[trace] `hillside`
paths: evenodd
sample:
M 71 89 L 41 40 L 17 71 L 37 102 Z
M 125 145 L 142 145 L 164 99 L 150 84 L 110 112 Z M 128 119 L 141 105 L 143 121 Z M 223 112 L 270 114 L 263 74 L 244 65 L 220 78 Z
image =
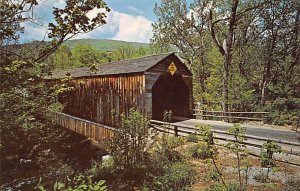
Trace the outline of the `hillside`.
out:
M 94 49 L 99 50 L 106 51 L 110 51 L 116 49 L 118 46 L 123 45 L 130 45 L 134 47 L 138 47 L 142 46 L 146 48 L 147 47 L 150 45 L 146 43 L 131 42 L 121 41 L 116 40 L 98 39 L 77 39 L 75 40 L 70 40 L 65 42 L 64 44 L 70 48 L 71 49 L 72 49 L 78 44 L 88 44 L 94 48 Z

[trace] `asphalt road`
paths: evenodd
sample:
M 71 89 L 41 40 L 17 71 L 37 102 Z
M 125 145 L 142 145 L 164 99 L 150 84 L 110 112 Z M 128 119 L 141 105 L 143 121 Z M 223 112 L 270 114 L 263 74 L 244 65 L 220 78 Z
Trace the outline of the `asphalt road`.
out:
M 277 129 L 269 127 L 263 127 L 247 125 L 240 125 L 246 128 L 246 135 L 250 135 L 258 137 L 287 141 L 296 143 L 300 143 L 300 134 L 294 131 L 283 129 Z M 206 125 L 210 125 L 214 130 L 227 131 L 233 124 L 221 121 L 202 120 L 198 119 L 190 119 L 174 123 L 185 126 L 194 127 L 198 124 Z M 276 155 L 276 158 L 284 161 L 288 161 L 294 164 L 299 164 L 296 166 L 300 166 L 300 146 L 291 145 L 283 144 L 278 144 L 282 146 L 283 150 L 287 151 L 291 151 L 298 154 L 297 155 L 283 154 Z M 245 142 L 254 144 L 261 145 L 267 141 L 248 138 Z M 252 153 L 259 155 L 261 150 L 259 148 L 247 145 L 248 150 Z M 233 139 L 233 136 L 216 133 L 215 136 L 222 138 L 229 139 Z M 219 143 L 223 144 L 227 143 L 223 141 L 219 141 Z
M 300 133 L 298 133 L 294 131 L 283 129 L 277 129 L 268 127 L 264 127 L 245 125 L 241 125 L 241 126 L 246 128 L 246 134 L 249 135 L 262 137 L 281 140 L 292 142 L 300 143 Z M 233 124 L 221 121 L 202 120 L 198 119 L 187 119 L 189 120 L 179 121 L 181 122 L 176 122 L 176 124 L 185 125 L 193 127 L 198 124 L 209 125 L 214 129 L 217 130 L 227 131 L 229 128 L 233 126 Z

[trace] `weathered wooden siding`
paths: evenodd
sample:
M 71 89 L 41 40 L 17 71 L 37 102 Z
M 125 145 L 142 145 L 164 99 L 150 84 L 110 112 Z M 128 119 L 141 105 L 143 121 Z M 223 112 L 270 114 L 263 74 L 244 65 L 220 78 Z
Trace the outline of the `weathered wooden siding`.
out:
M 177 69 L 176 73 L 181 75 L 186 76 L 192 77 L 192 74 L 184 64 L 180 61 L 178 57 L 173 54 L 164 59 L 154 66 L 147 70 L 147 72 L 151 73 L 162 74 L 169 73 L 168 67 L 169 67 L 172 62 L 174 63 Z
M 52 114 L 55 120 L 56 124 L 60 125 L 86 137 L 94 140 L 100 142 L 104 142 L 108 141 L 112 138 L 115 131 L 116 130 L 112 128 L 101 124 L 95 123 L 94 122 L 82 119 L 69 115 L 62 113 L 53 112 L 50 114 Z
M 64 112 L 68 114 L 99 123 L 110 126 L 115 126 L 115 121 L 118 120 L 118 116 L 122 113 L 127 114 L 130 108 L 134 107 L 143 114 L 145 114 L 145 109 L 144 88 L 145 80 L 143 74 L 132 74 L 128 75 L 121 75 L 103 76 L 91 77 L 77 78 L 73 80 L 75 89 L 67 95 L 61 96 L 60 101 L 66 103 L 66 106 Z
M 152 119 L 153 113 L 153 86 L 162 75 L 169 75 L 170 73 L 169 69 L 168 68 L 172 62 L 174 63 L 177 69 L 174 75 L 181 75 L 185 84 L 188 88 L 187 92 L 188 96 L 188 107 L 189 111 L 185 112 L 184 112 L 185 117 L 192 117 L 193 109 L 193 102 L 192 81 L 192 75 L 191 73 L 185 65 L 174 55 L 170 55 L 165 59 L 161 61 L 157 64 L 149 69 L 145 72 L 145 98 L 146 112 L 148 117 Z M 184 88 L 182 88 L 182 91 L 184 91 Z

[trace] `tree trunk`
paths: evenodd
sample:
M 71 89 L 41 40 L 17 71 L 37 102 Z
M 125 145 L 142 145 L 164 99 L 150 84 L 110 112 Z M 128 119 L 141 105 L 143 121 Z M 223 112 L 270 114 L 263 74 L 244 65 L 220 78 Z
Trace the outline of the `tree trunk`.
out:
M 226 116 L 228 111 L 229 93 L 229 69 L 231 61 L 231 55 L 232 51 L 233 41 L 234 32 L 237 21 L 237 8 L 239 4 L 239 0 L 233 0 L 233 3 L 231 9 L 230 18 L 229 22 L 227 35 L 225 40 L 224 38 L 223 47 L 220 43 L 216 35 L 215 30 L 213 18 L 213 14 L 212 9 L 210 10 L 209 15 L 210 34 L 214 43 L 218 49 L 221 54 L 222 54 L 224 58 L 223 67 L 223 84 L 222 99 L 223 97 L 222 104 L 224 116 Z
M 263 105 L 264 107 L 265 101 L 265 90 L 267 85 L 267 81 L 264 79 L 262 84 L 261 93 L 261 105 Z
M 222 94 L 223 100 L 222 104 L 224 115 L 225 116 L 227 115 L 228 109 L 229 95 L 228 97 L 229 92 L 228 88 L 229 84 L 229 68 L 230 60 L 230 56 L 229 54 L 225 54 L 224 56 L 223 69 L 223 89 Z
M 205 70 L 205 66 L 206 62 L 204 58 L 204 54 L 202 52 L 201 55 L 201 64 L 198 66 L 200 66 L 199 71 L 201 70 L 201 76 L 200 74 L 199 78 L 202 94 L 206 91 L 205 84 L 206 77 Z M 203 96 L 202 97 L 202 104 L 204 104 L 205 100 Z

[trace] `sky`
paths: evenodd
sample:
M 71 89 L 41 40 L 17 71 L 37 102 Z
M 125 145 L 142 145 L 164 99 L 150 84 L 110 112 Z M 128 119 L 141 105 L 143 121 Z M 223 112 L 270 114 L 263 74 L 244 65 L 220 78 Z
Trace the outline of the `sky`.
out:
M 151 24 L 156 21 L 156 17 L 154 13 L 153 14 L 153 9 L 156 3 L 160 4 L 160 0 L 104 0 L 111 9 L 107 16 L 107 24 L 104 25 L 90 32 L 85 34 L 81 34 L 75 37 L 75 39 L 87 38 L 120 40 L 134 42 L 141 42 L 148 43 L 152 35 L 152 29 Z M 46 26 L 49 22 L 53 22 L 52 7 L 56 7 L 61 8 L 65 6 L 65 0 L 39 0 L 39 5 L 34 8 L 34 14 L 37 22 Z M 47 28 L 35 24 L 29 23 L 24 23 L 25 31 L 21 36 L 21 42 L 26 42 L 34 40 L 42 40 L 46 34 Z

